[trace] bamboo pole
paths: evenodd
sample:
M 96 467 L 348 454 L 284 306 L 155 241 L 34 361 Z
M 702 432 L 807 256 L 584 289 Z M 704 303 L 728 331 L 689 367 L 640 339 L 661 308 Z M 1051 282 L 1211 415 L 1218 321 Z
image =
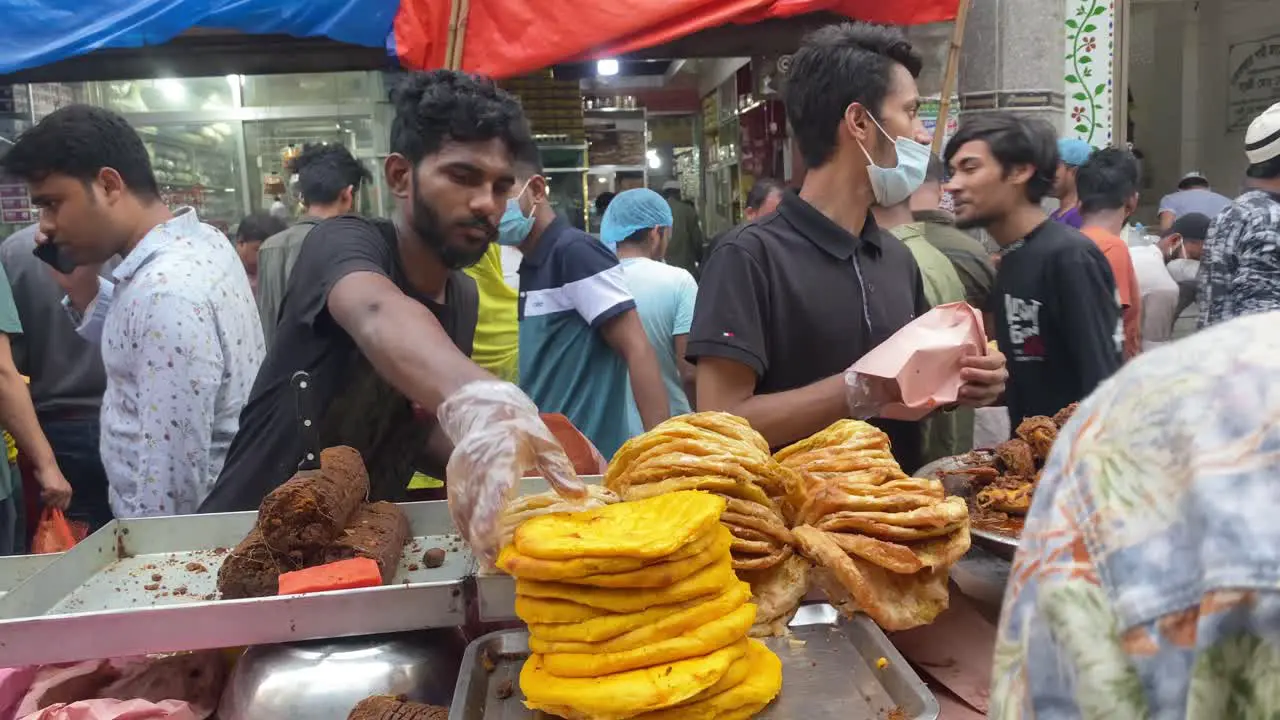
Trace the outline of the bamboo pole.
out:
M 956 83 L 956 79 L 968 12 L 973 0 L 959 0 L 956 19 L 953 24 L 953 31 L 943 80 L 937 120 L 932 143 L 932 150 L 936 155 L 941 153 L 952 97 Z
M 454 69 L 454 52 L 456 41 L 456 30 L 460 8 L 460 0 L 450 0 L 451 10 L 446 39 L 446 50 L 444 59 L 445 69 Z
M 454 70 L 462 69 L 467 23 L 469 12 L 469 0 L 452 0 L 448 41 L 446 51 L 446 68 Z

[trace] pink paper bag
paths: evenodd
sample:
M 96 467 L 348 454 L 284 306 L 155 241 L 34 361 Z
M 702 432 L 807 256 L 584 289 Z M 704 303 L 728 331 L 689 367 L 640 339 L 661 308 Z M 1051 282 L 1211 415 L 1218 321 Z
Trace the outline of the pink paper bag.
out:
M 919 420 L 940 408 L 957 402 L 959 389 L 962 385 L 960 360 L 965 356 L 986 353 L 986 337 L 980 313 L 966 302 L 957 302 L 937 306 L 904 327 L 853 364 L 845 373 L 846 391 L 850 407 L 855 417 L 875 417 L 911 421 Z

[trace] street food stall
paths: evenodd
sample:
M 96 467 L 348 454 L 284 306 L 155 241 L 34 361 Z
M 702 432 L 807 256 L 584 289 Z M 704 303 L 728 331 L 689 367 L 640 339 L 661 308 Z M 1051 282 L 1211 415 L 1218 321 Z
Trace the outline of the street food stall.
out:
M 257 512 L 114 521 L 57 557 L 0 559 L 0 667 L 15 668 L 246 647 L 225 685 L 218 717 L 375 718 L 383 710 L 404 717 L 448 717 L 454 720 L 536 717 L 536 712 L 572 717 L 681 717 L 685 711 L 708 717 L 937 719 L 946 691 L 981 713 L 982 692 L 959 690 L 955 672 L 924 681 L 928 664 L 900 648 L 922 644 L 920 632 L 955 622 L 951 573 L 970 549 L 972 516 L 994 492 L 950 492 L 940 477 L 912 477 L 894 462 L 883 433 L 860 421 L 846 420 L 775 454 L 745 421 L 718 412 L 677 417 L 625 444 L 583 501 L 562 501 L 535 478 L 526 479 L 506 516 L 504 549 L 493 564 L 475 556 L 455 531 L 446 502 L 367 503 L 363 459 L 335 447 L 268 497 Z M 594 4 L 401 0 L 387 16 L 383 2 L 377 11 L 401 63 L 410 68 L 454 67 L 510 79 L 564 61 L 610 58 L 725 23 L 747 23 L 822 11 L 899 25 L 955 19 L 957 0 L 761 0 L 642 2 L 624 14 Z M 575 185 L 591 175 L 572 126 L 562 132 L 565 176 Z M 78 44 L 29 54 L 40 61 L 110 43 L 71 33 Z M 980 476 L 993 459 L 964 458 L 940 474 Z M 615 173 L 637 171 L 644 182 L 648 147 Z M 734 92 L 724 107 L 748 112 Z M 411 716 L 407 702 L 436 704 Z M 169 15 L 165 38 L 181 29 Z
M 945 460 L 910 477 L 893 460 L 884 433 L 862 421 L 845 420 L 773 454 L 746 421 L 720 412 L 678 416 L 624 444 L 602 475 L 586 476 L 586 498 L 561 499 L 539 478 L 525 478 L 500 523 L 502 551 L 492 563 L 474 555 L 452 526 L 446 502 L 366 503 L 363 463 L 350 448 L 325 449 L 319 470 L 304 470 L 262 502 L 259 512 L 115 521 L 60 556 L 0 559 L 0 666 L 14 667 L 251 645 L 226 683 L 219 718 L 264 718 L 264 707 L 283 708 L 278 676 L 331 680 L 298 717 L 342 717 L 365 696 L 398 695 L 434 702 L 456 720 L 538 716 L 627 717 L 664 711 L 669 718 L 693 707 L 744 709 L 740 717 L 935 718 L 945 702 L 956 718 L 979 709 L 983 674 L 946 665 L 966 656 L 981 669 L 991 653 L 981 617 L 952 583 L 975 557 L 970 542 L 1007 555 L 1048 450 L 1072 407 L 1052 418 L 1029 418 L 1006 444 Z M 664 700 L 623 691 L 656 670 L 671 669 L 678 691 Z M 369 582 L 347 584 L 332 567 L 357 560 L 368 565 Z M 744 675 L 779 679 L 738 688 Z M 616 689 L 605 696 L 589 690 L 600 682 Z

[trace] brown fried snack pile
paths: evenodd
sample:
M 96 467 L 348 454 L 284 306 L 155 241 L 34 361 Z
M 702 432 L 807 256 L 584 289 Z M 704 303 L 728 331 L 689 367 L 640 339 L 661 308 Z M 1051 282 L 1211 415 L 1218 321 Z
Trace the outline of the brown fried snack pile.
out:
M 378 562 L 384 582 L 389 582 L 395 575 L 403 548 L 410 535 L 408 521 L 399 507 L 392 503 L 364 503 L 369 485 L 366 468 L 358 452 L 350 447 L 340 446 L 322 450 L 320 470 L 300 472 L 263 499 L 255 527 L 237 547 L 225 556 L 218 572 L 218 589 L 222 599 L 239 599 L 277 595 L 279 576 L 283 573 L 354 557 L 367 557 Z
M 831 602 L 845 612 L 863 611 L 887 631 L 903 630 L 930 623 L 948 604 L 947 576 L 950 568 L 970 547 L 968 510 L 962 498 L 946 497 L 941 481 L 908 477 L 892 458 L 888 436 L 873 426 L 856 420 L 842 420 L 809 438 L 779 451 L 775 456 L 781 464 L 798 472 L 799 480 L 790 487 L 786 500 L 798 549 L 819 566 L 813 570 L 813 582 L 824 590 Z
M 1061 428 L 1070 418 L 1077 407 L 1074 403 L 1051 417 L 1035 416 L 1024 419 L 1015 430 L 1016 437 L 998 445 L 993 451 L 975 451 L 961 457 L 968 467 L 946 473 L 969 476 L 974 486 L 980 486 L 974 496 L 976 507 L 973 512 L 979 524 L 1007 521 L 1009 515 L 1022 516 L 1028 512 L 1041 471 Z
M 360 701 L 350 713 L 347 720 L 447 720 L 450 710 L 445 707 L 427 705 L 408 701 L 402 697 L 384 696 L 373 696 Z
M 637 500 L 682 490 L 698 489 L 724 496 L 729 503 L 720 520 L 733 534 L 731 553 L 734 570 L 752 585 L 754 601 L 760 604 L 753 635 L 766 635 L 785 625 L 795 611 L 807 586 L 808 565 L 802 561 L 788 562 L 794 552 L 794 540 L 778 503 L 786 497 L 787 487 L 799 483 L 794 473 L 778 464 L 770 454 L 767 441 L 742 418 L 722 412 L 703 412 L 677 416 L 626 442 L 611 459 L 603 484 L 625 500 Z

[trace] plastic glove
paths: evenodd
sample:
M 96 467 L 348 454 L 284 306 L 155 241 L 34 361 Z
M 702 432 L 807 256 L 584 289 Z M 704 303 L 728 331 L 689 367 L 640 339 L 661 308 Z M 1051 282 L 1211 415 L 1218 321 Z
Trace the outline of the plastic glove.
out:
M 878 377 L 861 374 L 850 368 L 844 372 L 845 390 L 845 397 L 851 419 L 866 420 L 879 416 L 883 407 L 901 398 L 893 381 Z
M 559 495 L 570 499 L 586 496 L 586 487 L 578 477 L 570 460 L 552 432 L 542 420 L 534 403 L 514 384 L 496 381 L 480 381 L 466 384 L 438 407 L 437 420 L 455 447 L 447 465 L 448 502 L 453 521 L 474 552 L 491 562 L 496 556 L 500 539 L 500 515 L 513 496 L 526 469 L 536 469 Z

